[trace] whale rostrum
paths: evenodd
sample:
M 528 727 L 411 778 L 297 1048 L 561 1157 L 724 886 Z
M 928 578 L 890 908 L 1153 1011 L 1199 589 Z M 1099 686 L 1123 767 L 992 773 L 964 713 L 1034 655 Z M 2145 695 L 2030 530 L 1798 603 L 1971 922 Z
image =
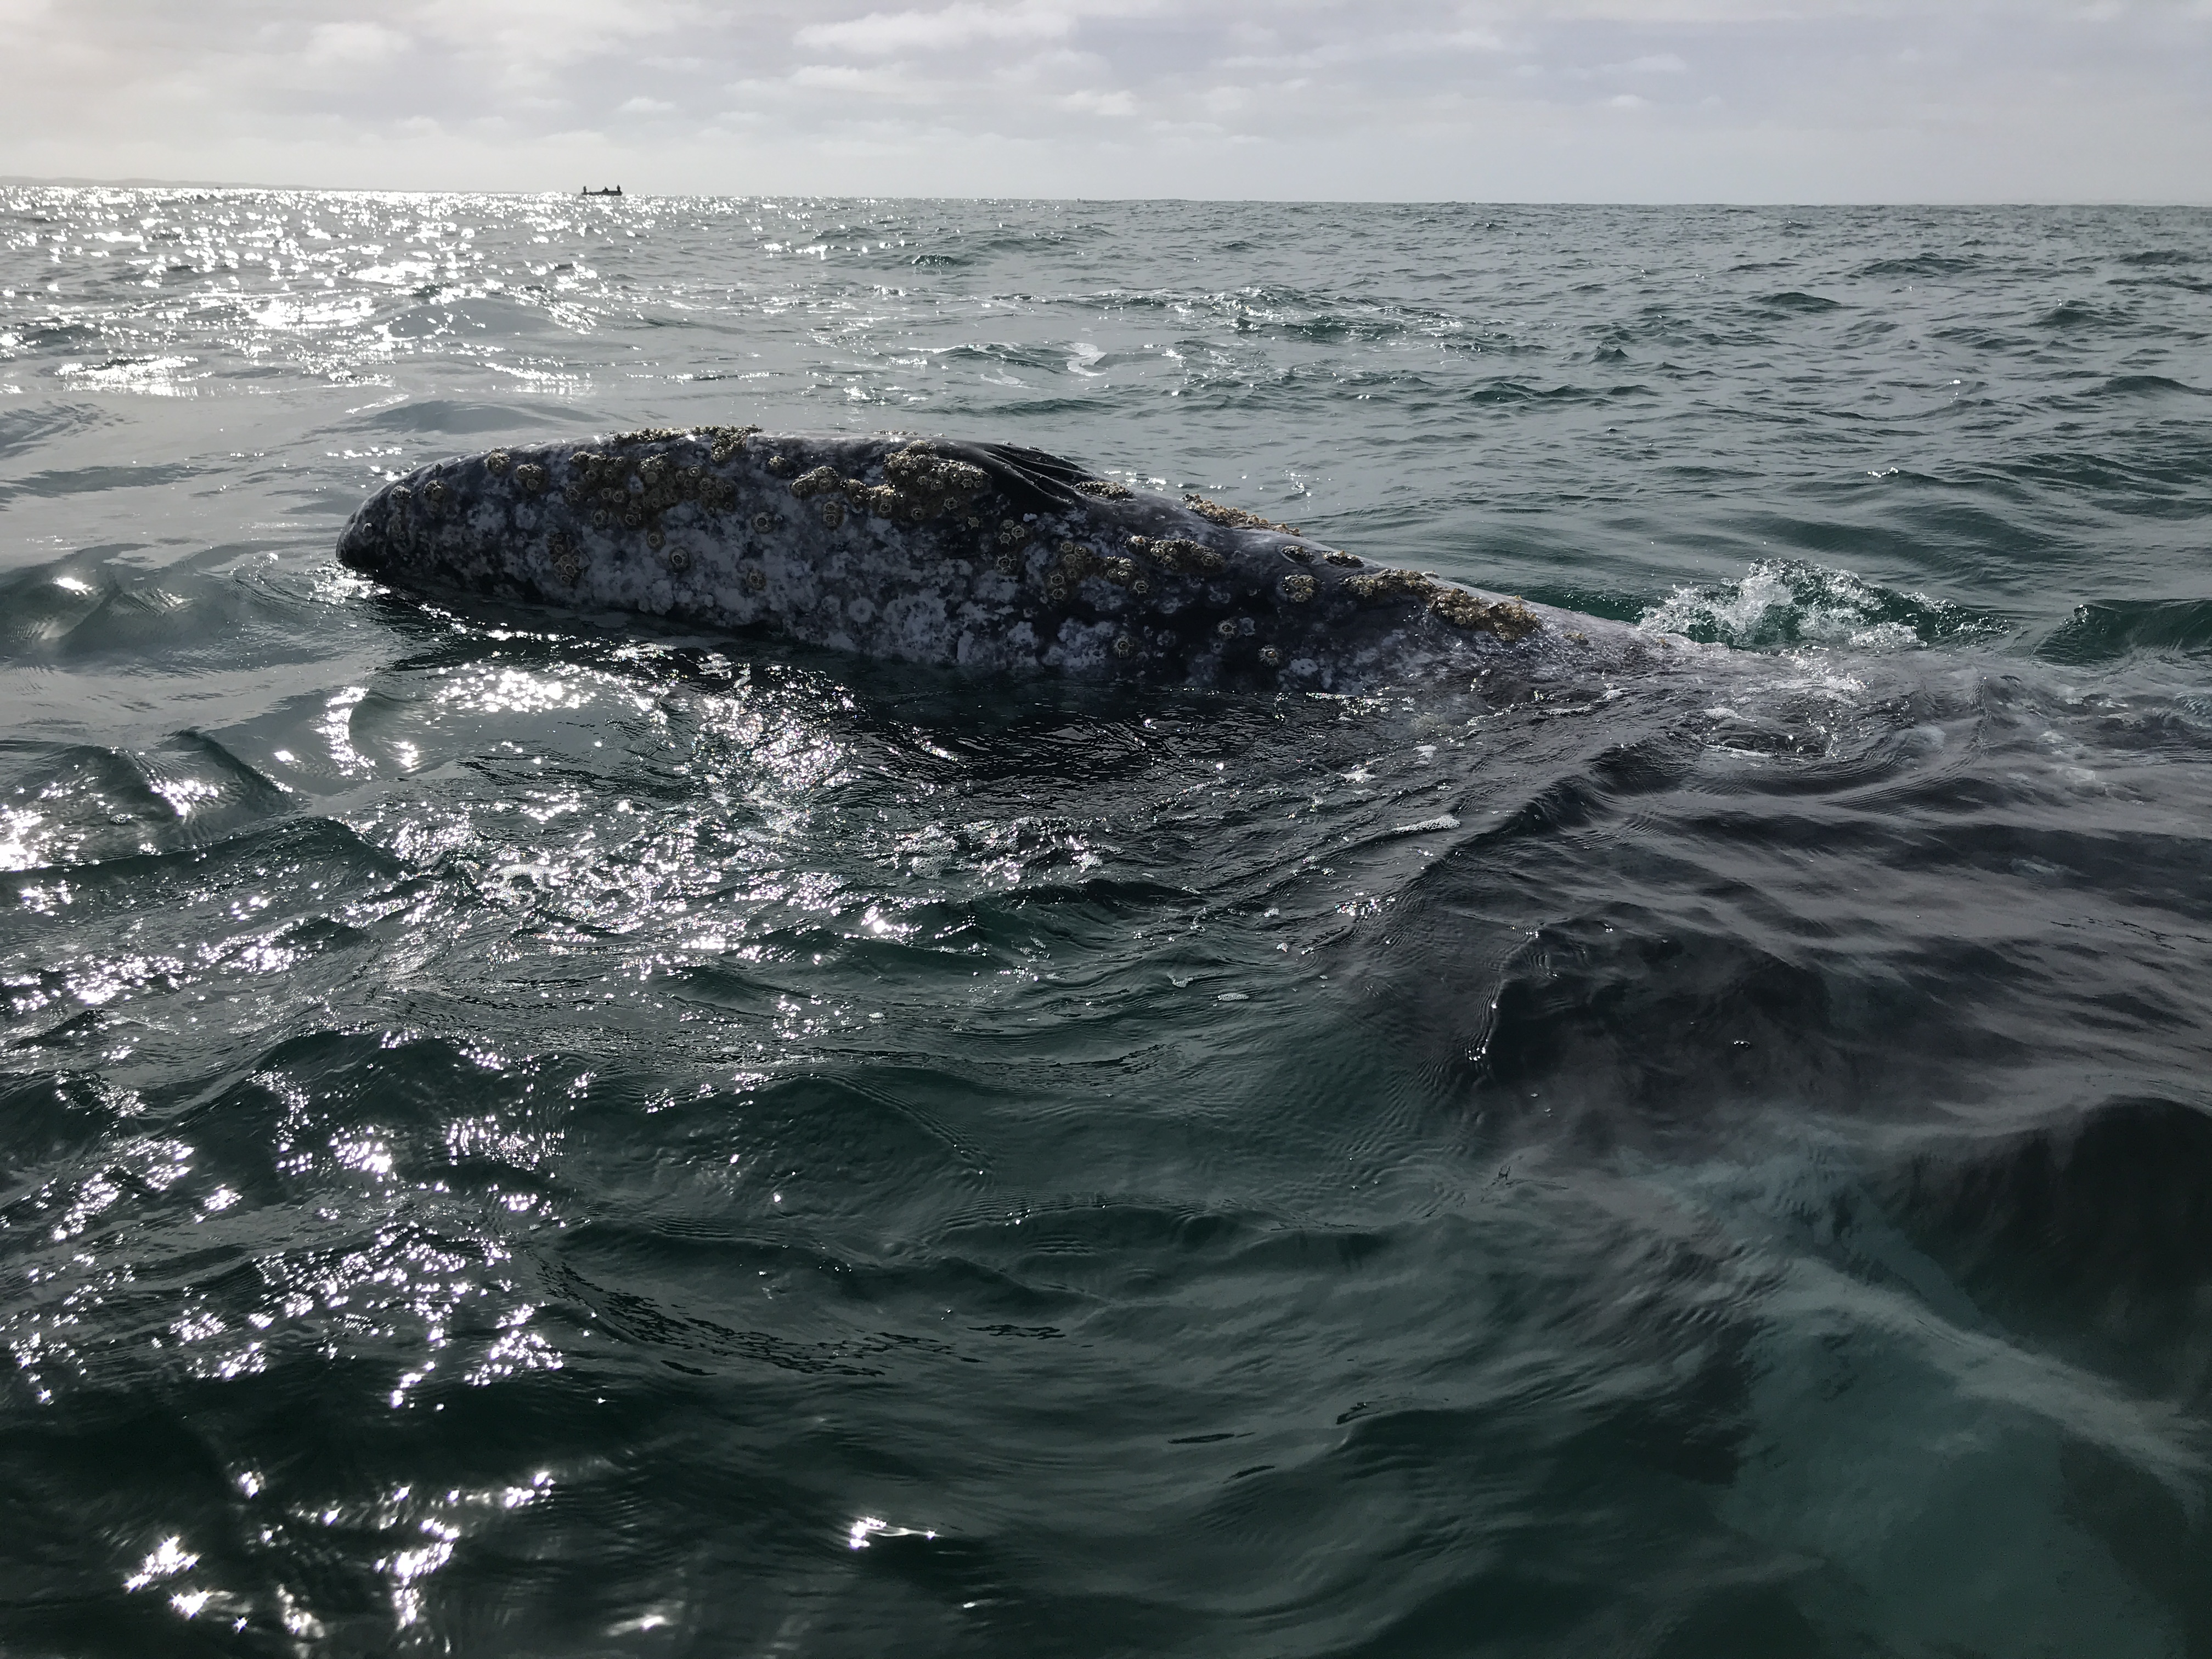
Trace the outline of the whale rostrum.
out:
M 1640 659 L 1663 642 L 1627 628 L 1364 560 L 1255 514 L 1188 494 L 1180 501 L 1134 489 L 1028 448 L 894 434 L 769 434 L 751 428 L 704 427 L 507 449 L 431 464 L 386 484 L 352 515 L 337 550 L 346 566 L 405 590 L 632 612 L 719 630 L 763 632 L 835 650 L 1005 674 L 1054 673 L 1344 692 L 1484 670 L 1509 659 L 1518 670 L 1585 670 Z

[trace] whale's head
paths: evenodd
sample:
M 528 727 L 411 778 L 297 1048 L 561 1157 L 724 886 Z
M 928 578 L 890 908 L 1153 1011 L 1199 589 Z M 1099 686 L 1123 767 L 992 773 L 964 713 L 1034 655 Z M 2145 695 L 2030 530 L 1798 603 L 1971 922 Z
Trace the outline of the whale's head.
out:
M 387 531 L 388 486 L 356 510 L 340 534 L 336 550 L 339 562 L 348 568 L 372 577 L 383 577 L 392 556 L 392 541 Z
M 502 466 L 493 471 L 478 462 L 441 462 L 388 483 L 363 502 L 341 532 L 336 551 L 341 564 L 370 578 L 412 590 L 501 591 L 509 586 L 498 533 L 511 517 Z
M 427 486 L 418 475 L 389 482 L 362 503 L 343 530 L 336 549 L 340 563 L 365 575 L 408 587 L 436 585 L 442 555 L 448 552 L 419 498 Z

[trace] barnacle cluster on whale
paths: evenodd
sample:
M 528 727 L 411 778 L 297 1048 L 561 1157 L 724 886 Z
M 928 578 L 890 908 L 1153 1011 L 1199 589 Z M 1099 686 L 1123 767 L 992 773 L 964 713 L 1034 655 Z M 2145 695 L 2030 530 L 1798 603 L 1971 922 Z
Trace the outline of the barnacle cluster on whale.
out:
M 1141 492 L 1036 450 L 910 435 L 770 435 L 752 426 L 626 432 L 582 443 L 509 447 L 422 467 L 365 502 L 341 540 L 342 558 L 398 586 L 622 610 L 730 629 L 760 629 L 834 648 L 1002 672 L 1102 672 L 1341 690 L 1478 665 L 1508 647 L 1540 654 L 1596 649 L 1585 629 L 1616 627 L 1557 613 L 1565 628 L 1516 599 L 1480 593 L 1427 574 L 1376 564 L 1263 515 L 1188 493 L 1179 501 Z

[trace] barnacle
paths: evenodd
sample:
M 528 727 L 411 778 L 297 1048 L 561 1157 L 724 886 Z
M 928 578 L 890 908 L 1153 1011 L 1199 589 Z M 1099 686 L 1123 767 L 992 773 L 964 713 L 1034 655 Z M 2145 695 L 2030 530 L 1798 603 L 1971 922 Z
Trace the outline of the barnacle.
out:
M 502 450 L 495 450 L 487 454 L 484 459 L 485 469 L 495 476 L 502 474 L 507 470 L 510 461 L 507 453 Z
M 1361 567 L 1363 562 L 1358 556 L 1342 551 L 1330 550 L 1322 555 L 1327 562 L 1341 567 L 1357 568 Z
M 1237 621 L 1233 618 L 1224 618 L 1217 625 L 1216 631 L 1218 636 L 1224 640 L 1231 639 L 1237 636 L 1239 631 Z
M 764 591 L 768 584 L 768 578 L 764 570 L 757 567 L 750 567 L 744 570 L 740 584 L 747 592 L 757 593 Z
M 580 580 L 582 569 L 582 559 L 575 544 L 566 535 L 556 533 L 549 538 L 548 546 L 552 556 L 552 568 L 565 584 L 573 586 Z
M 700 436 L 711 440 L 711 459 L 718 464 L 726 460 L 744 445 L 745 440 L 761 430 L 757 425 L 738 428 L 715 426 L 698 428 Z
M 405 485 L 394 485 L 388 495 L 392 507 L 404 511 L 411 502 L 413 492 Z
M 994 561 L 994 567 L 1000 573 L 1011 575 L 1016 574 L 1019 568 L 1019 562 L 1016 555 L 1010 550 L 1000 552 Z
M 1115 638 L 1111 647 L 1116 656 L 1126 659 L 1135 654 L 1139 647 L 1137 641 L 1129 634 L 1121 634 Z
M 1280 581 L 1280 588 L 1284 597 L 1292 604 L 1304 604 L 1312 599 L 1317 590 L 1317 583 L 1314 577 L 1301 572 L 1285 576 Z
M 626 527 L 635 529 L 641 527 L 644 520 L 642 510 L 634 506 L 623 514 L 623 522 Z
M 1070 581 L 1082 581 L 1086 575 L 1100 575 L 1125 587 L 1137 578 L 1137 568 L 1133 562 L 1097 553 L 1073 542 L 1061 542 L 1060 548 L 1060 573 Z
M 680 574 L 688 569 L 690 561 L 689 553 L 681 547 L 670 550 L 666 556 L 666 562 L 671 571 Z
M 1178 538 L 1149 541 L 1140 548 L 1132 550 L 1145 552 L 1163 568 L 1173 571 L 1218 571 L 1226 563 L 1221 554 L 1194 540 Z
M 1315 556 L 1311 550 L 1295 544 L 1284 544 L 1278 550 L 1285 558 L 1300 564 L 1310 563 Z
M 1132 492 L 1127 486 L 1115 482 L 1100 479 L 1090 479 L 1078 482 L 1073 487 L 1079 493 L 1096 498 L 1116 500 L 1130 498 Z
M 824 491 L 839 488 L 842 481 L 833 468 L 825 465 L 818 466 L 793 480 L 789 486 L 792 495 L 805 500 Z
M 788 456 L 780 453 L 770 455 L 764 464 L 765 469 L 773 475 L 781 477 L 789 477 L 793 471 L 794 464 Z
M 657 527 L 647 531 L 645 539 L 648 547 L 654 550 L 658 550 L 665 544 L 665 537 L 662 532 Z
M 1436 582 L 1424 574 L 1385 567 L 1371 574 L 1349 579 L 1344 586 L 1361 600 L 1372 600 L 1399 592 L 1425 597 L 1435 591 Z
M 1183 497 L 1184 505 L 1200 516 L 1225 527 L 1272 530 L 1291 535 L 1303 535 L 1303 532 L 1293 526 L 1276 522 L 1255 513 L 1212 501 L 1195 493 L 1186 493 Z
M 666 442 L 680 439 L 686 435 L 683 431 L 672 428 L 645 428 L 614 436 L 610 441 L 617 446 L 631 447 L 643 444 Z
M 612 515 L 609 509 L 603 506 L 593 510 L 591 515 L 591 521 L 597 527 L 604 529 L 611 526 Z
M 1431 599 L 1431 611 L 1448 623 L 1457 628 L 1486 631 L 1508 641 L 1516 641 L 1540 629 L 1540 622 L 1534 613 L 1516 599 L 1489 603 L 1462 589 L 1447 587 L 1437 590 Z
M 1268 667 L 1273 667 L 1280 665 L 1282 659 L 1280 651 L 1275 646 L 1270 645 L 1261 647 L 1258 653 L 1261 662 Z
M 425 486 L 422 493 L 425 503 L 434 514 L 442 512 L 447 501 L 448 492 L 442 482 L 433 480 Z
M 776 521 L 775 516 L 765 511 L 755 514 L 750 521 L 751 528 L 756 533 L 767 534 L 775 527 Z
M 846 510 L 844 503 L 835 499 L 823 502 L 819 509 L 819 514 L 823 526 L 833 530 L 841 526 L 844 520 Z
M 547 487 L 549 477 L 544 468 L 534 463 L 526 463 L 514 467 L 514 473 L 515 483 L 528 494 L 535 495 L 540 493 Z
M 970 463 L 937 455 L 925 444 L 917 443 L 888 455 L 882 465 L 892 490 L 911 499 L 907 516 L 921 523 L 930 513 L 952 507 L 965 497 L 981 493 L 988 486 L 988 474 Z

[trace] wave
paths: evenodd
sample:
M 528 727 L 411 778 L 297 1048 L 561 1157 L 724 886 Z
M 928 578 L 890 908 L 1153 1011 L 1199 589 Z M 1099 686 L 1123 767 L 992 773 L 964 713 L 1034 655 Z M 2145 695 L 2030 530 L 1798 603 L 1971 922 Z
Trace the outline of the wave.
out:
M 1564 384 L 1544 388 L 1519 377 L 1500 377 L 1464 394 L 1463 402 L 1477 404 L 1555 404 L 1604 402 L 1620 398 L 1652 396 L 1652 388 L 1635 382 L 1605 387 L 1587 387 Z
M 1969 258 L 1929 254 L 1876 260 L 1859 268 L 1854 274 L 1862 277 L 1934 276 L 1965 274 L 1979 269 L 1980 261 Z
M 506 404 L 450 398 L 422 398 L 386 406 L 356 418 L 352 424 L 362 430 L 422 435 L 478 436 L 492 434 L 523 434 L 574 424 L 574 411 L 560 404 Z
M 2098 307 L 2082 301 L 2066 301 L 2045 311 L 2034 319 L 2035 325 L 2046 329 L 2061 330 L 2123 326 L 2130 320 L 2124 313 Z
M 49 441 L 116 422 L 119 417 L 95 405 L 63 403 L 43 403 L 27 408 L 0 408 L 0 456 L 27 453 Z
M 2036 655 L 2049 662 L 2084 665 L 2112 662 L 2142 653 L 2193 656 L 2212 652 L 2212 599 L 2140 601 L 2094 601 L 2084 604 L 2037 647 Z
M 1801 291 L 1790 290 L 1759 297 L 1756 303 L 1765 308 L 1778 312 L 1816 314 L 1842 309 L 1842 302 L 1825 296 Z
M 9 1271 L 15 1646 L 60 1651 L 503 1645 L 927 1651 L 1862 1653 L 2179 1652 L 2205 1630 L 2207 1178 L 2212 585 L 2199 580 L 2212 468 L 2202 277 L 2200 213 L 1569 210 L 625 201 L 121 192 L 51 198 L 69 235 L 19 224 L 0 374 L 13 569 L 0 584 L 0 1127 Z M 708 422 L 953 430 L 1096 456 L 1134 477 L 1193 480 L 1513 592 L 1737 645 L 1566 705 L 1428 687 L 1401 702 L 988 682 L 652 625 L 380 599 L 329 556 L 372 471 L 518 431 Z M 179 258 L 93 260 L 73 248 L 158 213 L 192 228 Z M 442 299 L 343 280 L 423 253 Z M 191 358 L 197 400 L 122 394 Z M 591 1557 L 555 1608 L 534 1566 Z M 1657 561 L 1725 575 L 1666 594 Z
M 1882 587 L 1850 573 L 1794 560 L 1759 562 L 1735 581 L 1683 586 L 1644 613 L 1639 625 L 1656 631 L 1680 634 L 1699 641 L 1753 650 L 1781 650 L 1809 646 L 1887 651 L 1911 649 L 1999 633 L 2002 627 L 1988 616 L 1923 594 Z
M 2117 375 L 2106 381 L 2100 391 L 2106 396 L 2155 396 L 2176 392 L 2196 397 L 2212 396 L 2212 392 L 2166 376 L 2145 374 Z

